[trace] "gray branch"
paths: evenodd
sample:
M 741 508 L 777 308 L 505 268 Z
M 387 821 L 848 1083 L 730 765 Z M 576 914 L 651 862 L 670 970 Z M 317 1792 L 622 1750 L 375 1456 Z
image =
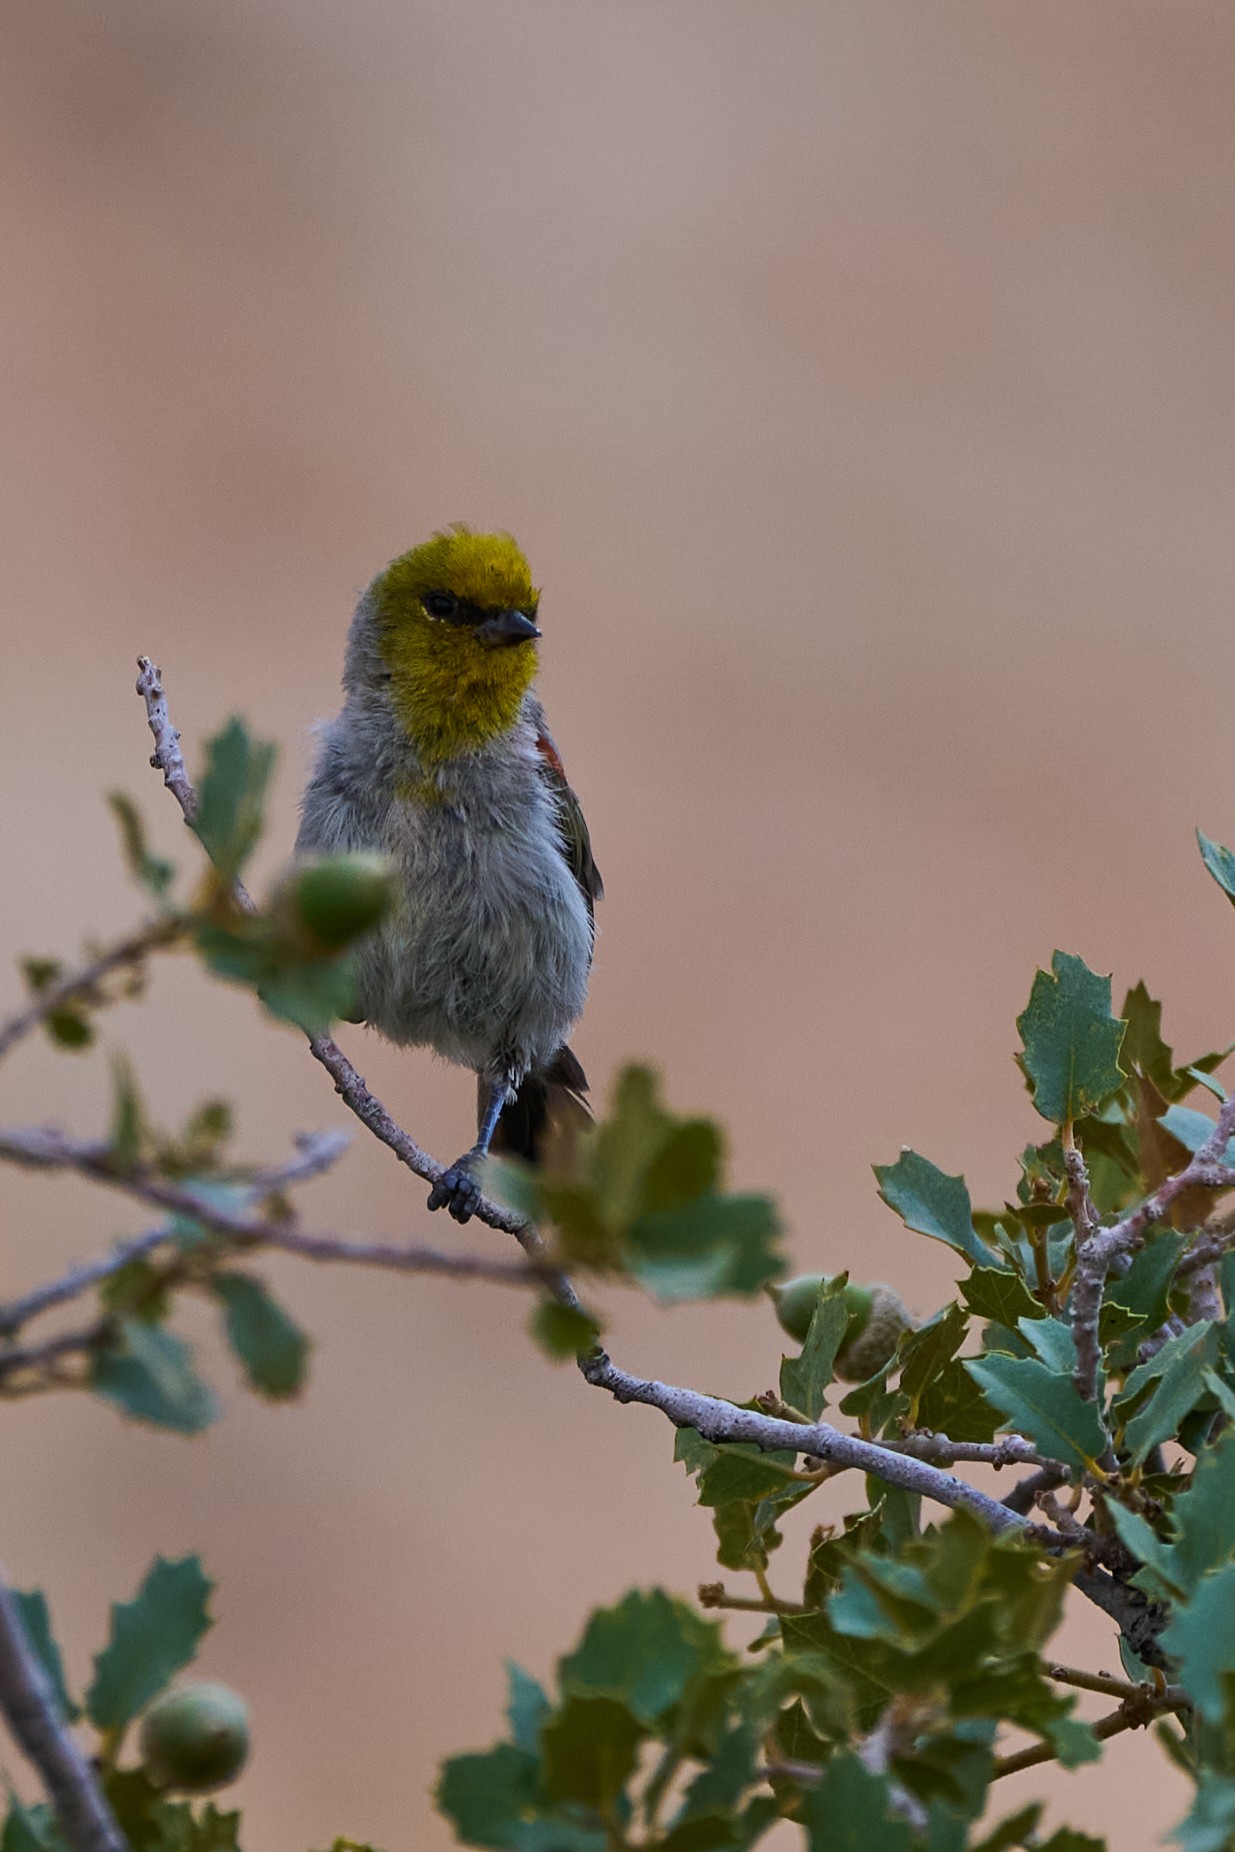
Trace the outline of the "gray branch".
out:
M 130 1852 L 114 1817 L 94 1767 L 78 1745 L 60 1713 L 47 1674 L 30 1645 L 14 1594 L 0 1571 L 0 1706 L 15 1740 L 40 1773 L 64 1837 L 72 1852 Z

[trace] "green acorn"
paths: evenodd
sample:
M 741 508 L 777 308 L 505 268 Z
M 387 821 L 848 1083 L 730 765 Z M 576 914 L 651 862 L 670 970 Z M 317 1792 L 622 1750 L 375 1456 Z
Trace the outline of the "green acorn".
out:
M 320 946 L 338 950 L 374 928 L 389 910 L 395 893 L 389 859 L 376 853 L 358 852 L 320 856 L 300 863 L 289 877 L 292 900 L 300 923 Z
M 785 1282 L 769 1285 L 766 1289 L 772 1299 L 782 1328 L 799 1343 L 805 1342 L 822 1288 L 831 1286 L 839 1279 L 844 1281 L 842 1292 L 849 1318 L 841 1347 L 857 1338 L 871 1312 L 872 1289 L 850 1283 L 846 1275 L 804 1274 Z
M 886 1285 L 876 1284 L 866 1288 L 846 1288 L 846 1303 L 850 1303 L 850 1291 L 867 1302 L 857 1325 L 851 1320 L 835 1362 L 835 1372 L 840 1381 L 863 1382 L 883 1368 L 893 1356 L 902 1333 L 912 1328 L 915 1322 L 898 1294 Z
M 249 1745 L 248 1709 L 243 1700 L 227 1687 L 212 1683 L 193 1683 L 173 1690 L 156 1701 L 144 1715 L 141 1730 L 141 1753 L 147 1774 L 157 1787 L 198 1794 L 220 1788 L 236 1778 L 246 1761 Z

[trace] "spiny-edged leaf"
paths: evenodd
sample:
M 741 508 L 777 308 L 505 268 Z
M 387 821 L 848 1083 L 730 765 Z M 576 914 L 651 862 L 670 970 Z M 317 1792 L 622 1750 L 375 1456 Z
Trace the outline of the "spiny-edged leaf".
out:
M 1051 973 L 1036 973 L 1028 1006 L 1017 1020 L 1024 1048 L 1019 1060 L 1029 1081 L 1035 1109 L 1048 1121 L 1064 1125 L 1094 1111 L 1122 1086 L 1126 1077 L 1118 1059 L 1126 1025 L 1111 1013 L 1111 979 L 1092 972 L 1080 958 L 1057 951 L 1053 954 Z
M 65 1718 L 73 1720 L 80 1716 L 80 1710 L 69 1695 L 64 1678 L 62 1657 L 53 1633 L 46 1598 L 41 1590 L 14 1593 L 28 1640 L 49 1679 L 58 1708 Z
M 832 1756 L 817 1787 L 805 1797 L 801 1813 L 810 1852 L 912 1852 L 915 1835 L 906 1821 L 892 1813 L 887 1778 L 871 1774 L 849 1751 Z
M 582 1309 L 565 1305 L 553 1299 L 545 1299 L 537 1306 L 529 1322 L 529 1331 L 543 1352 L 555 1362 L 572 1360 L 594 1348 L 601 1329 L 596 1319 Z
M 1172 1518 L 1178 1539 L 1171 1556 L 1179 1584 L 1187 1590 L 1195 1586 L 1203 1574 L 1224 1564 L 1235 1555 L 1235 1429 L 1227 1428 L 1200 1456 L 1189 1489 L 1176 1499 Z
M 295 1395 L 304 1384 L 311 1342 L 273 1297 L 259 1278 L 238 1272 L 216 1274 L 211 1281 L 211 1291 L 224 1307 L 226 1333 L 233 1352 L 241 1364 L 251 1388 L 270 1399 L 285 1399 Z
M 968 1327 L 967 1312 L 953 1302 L 923 1325 L 902 1335 L 897 1352 L 901 1390 L 910 1400 L 909 1426 L 917 1426 L 916 1406 L 921 1394 L 934 1377 L 955 1355 L 964 1341 Z
M 1209 838 L 1198 828 L 1196 832 L 1198 844 L 1205 866 L 1230 900 L 1235 904 L 1235 857 L 1230 850 Z
M 724 1147 L 720 1129 L 714 1122 L 703 1119 L 686 1119 L 675 1124 L 649 1164 L 644 1177 L 641 1195 L 641 1207 L 645 1212 L 675 1209 L 718 1191 Z
M 121 1728 L 163 1690 L 174 1674 L 192 1661 L 201 1638 L 213 1622 L 206 1608 L 213 1586 L 196 1554 L 176 1561 L 157 1558 L 132 1602 L 112 1605 L 109 1643 L 95 1659 L 95 1676 L 86 1700 L 89 1717 L 98 1728 L 107 1731 Z
M 783 1272 L 783 1258 L 779 1249 L 780 1225 L 774 1202 L 761 1195 L 707 1195 L 675 1208 L 650 1211 L 639 1216 L 629 1228 L 629 1267 L 633 1276 L 664 1303 L 728 1295 L 753 1296 Z
M 1147 1382 L 1155 1383 L 1150 1395 L 1127 1424 L 1123 1442 L 1134 1465 L 1143 1461 L 1152 1449 L 1175 1434 L 1185 1417 L 1206 1393 L 1205 1374 L 1217 1361 L 1219 1348 L 1218 1330 L 1212 1323 L 1190 1328 L 1167 1341 L 1157 1356 L 1131 1373 L 1116 1408 L 1134 1404 Z
M 162 1800 L 153 1811 L 159 1835 L 142 1847 L 135 1847 L 133 1852 L 238 1852 L 239 1811 L 220 1812 L 211 1801 L 196 1811 L 187 1801 L 173 1802 Z
M 1019 1332 L 1037 1357 L 1053 1371 L 1070 1375 L 1077 1367 L 1076 1346 L 1070 1326 L 1061 1320 L 1051 1317 L 1027 1319 Z
M 693 1429 L 679 1429 L 675 1438 L 674 1459 L 686 1466 L 688 1473 L 697 1475 L 698 1503 L 712 1506 L 738 1499 L 759 1499 L 794 1485 L 794 1453 L 787 1451 L 767 1452 L 750 1443 L 714 1443 L 705 1440 Z
M 974 1845 L 973 1852 L 1006 1852 L 1023 1845 L 1034 1831 L 1043 1810 L 1043 1802 L 1032 1802 L 1001 1822 L 987 1835 Z
M 818 1419 L 826 1405 L 826 1390 L 832 1380 L 834 1363 L 849 1321 L 849 1312 L 844 1295 L 848 1276 L 840 1275 L 822 1285 L 801 1354 L 797 1357 L 783 1359 L 780 1374 L 781 1398 L 813 1421 Z
M 991 1405 L 980 1387 L 968 1373 L 962 1359 L 953 1359 L 944 1364 L 923 1390 L 917 1405 L 917 1425 L 958 1441 L 985 1442 L 993 1438 L 1001 1424 L 1000 1411 Z
M 1134 1257 L 1124 1277 L 1108 1280 L 1103 1307 L 1122 1307 L 1136 1318 L 1136 1329 L 1156 1330 L 1166 1319 L 1168 1293 L 1187 1237 L 1173 1231 L 1161 1230 Z M 1121 1347 L 1115 1353 L 1126 1368 Z
M 1166 1836 L 1184 1852 L 1228 1852 L 1235 1838 L 1235 1777 L 1203 1769 L 1199 1775 L 1197 1789 L 1189 1815 Z
M 609 1697 L 587 1698 L 571 1695 L 544 1725 L 541 1735 L 541 1770 L 544 1787 L 555 1802 L 582 1805 L 610 1814 L 634 1769 L 640 1743 L 647 1733 L 625 1705 Z
M 1036 1358 L 1022 1359 L 991 1353 L 980 1359 L 966 1359 L 964 1366 L 990 1400 L 1006 1417 L 1004 1424 L 1027 1436 L 1044 1455 L 1070 1466 L 1088 1467 L 1102 1455 L 1109 1443 L 1096 1407 L 1082 1398 L 1069 1378 L 1061 1375 Z
M 1140 981 L 1127 992 L 1121 1013 L 1128 1026 L 1121 1052 L 1122 1063 L 1130 1068 L 1135 1067 L 1151 1081 L 1166 1098 L 1170 1098 L 1174 1088 L 1173 1050 L 1164 1042 L 1161 1033 L 1162 1003 L 1151 997 L 1144 982 Z
M 1107 1508 L 1118 1538 L 1142 1565 L 1134 1578 L 1136 1585 L 1158 1599 L 1169 1598 L 1176 1592 L 1176 1570 L 1173 1546 L 1162 1539 L 1143 1516 L 1112 1501 Z
M 514 1662 L 507 1660 L 506 1665 L 508 1688 L 507 1716 L 513 1742 L 522 1750 L 537 1752 L 540 1726 L 551 1710 L 550 1702 L 540 1684 Z
M 175 874 L 174 865 L 166 860 L 152 855 L 148 847 L 144 822 L 135 804 L 125 793 L 114 791 L 108 794 L 108 802 L 117 821 L 126 862 L 132 875 L 156 898 L 162 897 L 170 886 Z
M 184 1434 L 196 1434 L 212 1424 L 221 1413 L 216 1397 L 196 1372 L 190 1346 L 164 1327 L 131 1317 L 120 1319 L 118 1331 L 108 1348 L 92 1359 L 91 1387 L 134 1419 Z
M 1222 1722 L 1229 1698 L 1230 1682 L 1235 1675 L 1235 1563 L 1230 1563 L 1202 1578 L 1189 1604 L 1178 1606 L 1160 1639 L 1162 1650 L 1178 1661 L 1180 1681 L 1202 1716 L 1216 1724 Z
M 960 1284 L 960 1292 L 971 1312 L 984 1319 L 991 1320 L 1014 1330 L 1020 1318 L 1041 1318 L 1045 1316 L 1044 1308 L 1033 1296 L 1020 1276 L 1008 1270 L 983 1265 L 975 1268 Z
M 561 1689 L 580 1698 L 612 1699 L 624 1706 L 634 1718 L 650 1729 L 678 1704 L 693 1681 L 729 1668 L 733 1664 L 715 1624 L 704 1620 L 690 1607 L 657 1589 L 631 1591 L 615 1606 L 593 1612 L 579 1646 L 558 1665 Z
M 928 1160 L 905 1148 L 894 1165 L 873 1166 L 881 1197 L 913 1230 L 942 1241 L 965 1255 L 976 1266 L 991 1267 L 996 1259 L 974 1231 L 970 1196 L 962 1176 L 949 1176 Z
M 442 1763 L 435 1794 L 436 1806 L 453 1823 L 457 1836 L 462 1843 L 489 1848 L 519 1848 L 524 1820 L 536 1809 L 539 1766 L 538 1754 L 505 1742 L 485 1753 L 455 1756 Z
M 276 760 L 275 745 L 253 739 L 241 719 L 233 717 L 219 734 L 206 742 L 207 764 L 199 786 L 199 808 L 193 827 L 224 882 L 229 883 L 239 875 L 261 832 L 266 789 Z
M 591 1182 L 606 1225 L 616 1229 L 626 1227 L 643 1208 L 645 1176 L 669 1134 L 673 1121 L 661 1102 L 658 1077 L 651 1069 L 633 1065 L 624 1069 L 617 1079 L 612 1109 L 596 1130 L 590 1155 Z

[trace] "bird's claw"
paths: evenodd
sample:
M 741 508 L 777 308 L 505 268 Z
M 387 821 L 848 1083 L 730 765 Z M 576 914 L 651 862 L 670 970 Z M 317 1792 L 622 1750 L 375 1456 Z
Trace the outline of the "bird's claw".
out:
M 432 1189 L 428 1199 L 428 1207 L 431 1212 L 445 1207 L 457 1222 L 465 1225 L 477 1211 L 482 1193 L 480 1184 L 465 1159 L 457 1162 L 444 1172 Z

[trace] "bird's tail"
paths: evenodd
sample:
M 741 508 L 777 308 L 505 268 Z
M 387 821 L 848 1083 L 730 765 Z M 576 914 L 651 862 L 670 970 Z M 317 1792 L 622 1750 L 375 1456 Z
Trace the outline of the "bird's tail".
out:
M 587 1078 L 574 1052 L 564 1045 L 547 1068 L 528 1076 L 500 1115 L 491 1146 L 494 1153 L 517 1156 L 530 1163 L 554 1170 L 571 1169 L 574 1145 L 580 1131 L 592 1122 L 592 1115 L 586 1102 Z M 483 1113 L 486 1089 L 482 1082 L 480 1090 L 480 1108 Z

